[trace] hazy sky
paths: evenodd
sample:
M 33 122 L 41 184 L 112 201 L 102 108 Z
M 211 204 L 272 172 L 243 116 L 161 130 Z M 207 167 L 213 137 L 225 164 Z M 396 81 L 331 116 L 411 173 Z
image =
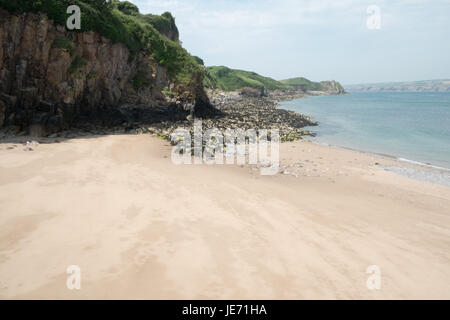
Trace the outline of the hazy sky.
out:
M 392 81 L 406 81 L 450 78 L 450 0 L 251 0 L 132 0 L 140 9 L 142 13 L 162 13 L 169 10 L 175 16 L 183 46 L 191 53 L 204 59 L 206 65 L 224 65 L 235 68 L 253 71 L 276 79 L 303 76 L 315 81 L 335 79 L 345 84 Z M 367 10 L 370 5 L 376 5 L 380 10 L 380 29 L 369 29 L 367 25 L 368 14 Z

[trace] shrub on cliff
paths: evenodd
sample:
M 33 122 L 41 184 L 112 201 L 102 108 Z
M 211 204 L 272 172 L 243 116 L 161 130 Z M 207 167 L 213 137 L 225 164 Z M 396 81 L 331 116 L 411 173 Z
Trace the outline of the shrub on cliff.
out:
M 72 57 L 75 52 L 75 44 L 70 40 L 64 37 L 59 37 L 54 40 L 52 46 L 53 48 L 66 49 Z
M 203 66 L 205 65 L 203 59 L 201 59 L 201 58 L 197 56 L 193 56 L 195 60 L 199 65 Z
M 124 14 L 136 16 L 139 14 L 139 10 L 137 6 L 132 3 L 128 1 L 122 1 L 118 3 L 117 4 L 117 9 L 124 13 Z
M 151 14 L 141 15 L 139 17 L 142 22 L 151 24 L 152 26 L 162 34 L 167 35 L 171 33 L 175 35 L 178 40 L 179 31 L 175 23 L 175 19 L 170 12 L 166 12 L 161 15 L 155 15 Z

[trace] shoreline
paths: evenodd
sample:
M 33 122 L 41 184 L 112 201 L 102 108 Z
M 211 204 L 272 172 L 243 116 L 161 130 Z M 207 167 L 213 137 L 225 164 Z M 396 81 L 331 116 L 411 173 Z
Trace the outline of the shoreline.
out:
M 388 171 L 392 172 L 399 176 L 402 176 L 415 181 L 425 182 L 446 187 L 450 187 L 450 169 L 429 164 L 413 160 L 397 157 L 393 155 L 367 151 L 354 148 L 330 144 L 328 143 L 302 138 L 294 141 L 287 141 L 280 144 L 281 146 L 298 143 L 307 143 L 321 148 L 325 148 L 330 150 L 345 151 L 364 156 L 370 157 L 374 159 L 389 161 L 389 165 L 384 166 L 377 162 L 373 164 Z M 33 147 L 37 147 L 41 144 L 51 144 L 68 142 L 80 139 L 99 139 L 107 137 L 121 136 L 125 133 L 118 132 L 116 133 L 97 135 L 90 135 L 86 133 L 62 139 L 45 137 L 38 138 L 30 136 L 16 136 L 0 138 L 0 145 L 7 144 L 7 149 L 13 146 L 24 149 L 24 151 L 34 151 Z M 442 183 L 431 178 L 427 179 L 419 179 L 415 178 L 411 175 L 407 175 L 394 168 L 403 169 L 413 169 L 419 172 L 436 172 L 444 179 Z M 124 134 L 127 136 L 148 136 L 157 139 L 161 139 L 167 143 L 171 143 L 166 138 L 153 133 L 144 133 L 136 133 Z M 260 163 L 253 166 L 259 169 Z M 282 169 L 277 175 L 284 174 Z M 280 167 L 284 166 L 280 160 Z M 253 165 L 248 165 L 250 168 Z
M 293 130 L 294 134 L 290 133 L 281 136 L 282 142 L 286 143 L 305 140 L 310 141 L 307 136 L 315 137 L 315 133 L 308 130 L 320 124 L 307 115 L 291 110 L 283 108 L 279 102 L 289 101 L 311 97 L 349 94 L 348 92 L 342 93 L 324 92 L 320 91 L 314 92 L 269 92 L 266 97 L 249 96 L 240 91 L 225 92 L 220 90 L 210 90 L 207 94 L 218 110 L 226 113 L 222 116 L 202 119 L 203 125 L 203 131 L 216 126 L 222 129 L 228 125 L 233 128 L 242 128 L 243 123 L 236 123 L 232 121 L 241 116 L 240 112 L 248 107 L 264 113 L 276 111 L 285 111 L 289 114 L 283 115 L 288 117 L 297 116 L 300 124 L 298 130 L 291 127 L 288 131 Z M 5 141 L 23 143 L 37 140 L 46 143 L 61 142 L 67 140 L 89 137 L 97 137 L 126 134 L 149 134 L 170 141 L 170 134 L 177 127 L 192 128 L 194 118 L 183 120 L 175 120 L 144 126 L 139 126 L 127 132 L 122 128 L 96 128 L 100 130 L 86 130 L 74 128 L 52 137 L 35 137 L 20 135 L 0 136 L 0 142 Z M 450 172 L 450 169 L 391 155 L 331 144 L 324 142 L 311 140 L 311 144 L 350 151 L 397 161 L 398 168 L 406 167 L 402 164 L 414 165 L 414 169 L 423 171 L 434 170 L 442 174 Z M 270 119 L 264 123 L 279 126 L 285 125 L 286 117 L 277 123 Z M 444 179 L 444 186 L 450 186 L 450 176 Z M 433 183 L 436 179 L 431 178 L 425 181 Z M 252 123 L 259 129 L 261 124 Z M 248 117 L 248 109 L 243 114 Z M 396 172 L 396 174 L 405 176 L 405 174 Z M 244 123 L 244 128 L 250 127 Z M 409 175 L 408 178 L 417 180 Z M 262 118 L 258 114 L 255 118 Z M 262 105 L 259 109 L 258 102 Z
M 373 155 L 381 158 L 392 159 L 402 163 L 406 163 L 417 166 L 424 169 L 432 169 L 440 171 L 450 172 L 450 168 L 441 167 L 436 165 L 415 160 L 409 159 L 404 158 L 389 154 L 375 152 L 369 151 L 348 147 L 330 144 L 325 142 L 313 141 L 309 140 L 314 144 L 321 146 L 342 149 L 347 150 L 355 152 L 364 154 Z
M 358 152 L 373 154 L 384 157 L 392 158 L 402 162 L 414 164 L 427 169 L 432 169 L 446 172 L 450 172 L 450 167 L 444 167 L 444 166 L 420 160 L 410 159 L 392 154 L 370 151 L 369 148 L 367 150 L 335 144 L 333 144 L 323 141 L 316 140 L 311 142 L 328 146 L 339 148 L 346 149 Z M 303 114 L 308 117 L 313 121 L 317 122 L 317 128 L 321 125 L 319 121 L 311 116 L 300 112 L 299 111 L 295 111 L 296 112 Z M 282 101 L 291 101 L 311 97 L 317 95 L 305 95 L 307 96 L 286 100 Z M 312 130 L 313 135 L 311 136 L 316 139 L 316 132 L 314 132 L 313 127 L 308 127 L 307 125 L 306 130 Z M 285 110 L 294 111 L 288 108 L 284 108 L 281 104 L 278 104 L 278 108 Z M 322 96 L 326 95 L 327 96 L 331 94 L 323 94 Z M 345 94 L 352 94 L 349 92 Z
M 387 160 L 392 160 L 396 162 L 396 165 L 390 166 L 382 166 L 385 170 L 390 171 L 413 180 L 427 182 L 434 184 L 450 187 L 450 169 L 416 161 L 398 157 L 391 155 L 367 151 L 346 147 L 311 141 L 311 143 L 324 146 L 325 147 L 341 149 L 376 157 Z M 416 170 L 414 171 L 408 171 L 408 169 Z
M 282 132 L 281 141 L 285 143 L 300 141 L 304 139 L 310 140 L 307 136 L 315 137 L 315 133 L 309 129 L 321 124 L 309 116 L 293 110 L 282 108 L 280 102 L 295 100 L 318 96 L 340 95 L 351 94 L 347 92 L 339 93 L 318 91 L 302 92 L 286 92 L 280 91 L 268 92 L 266 97 L 258 97 L 246 94 L 240 90 L 228 92 L 220 90 L 209 90 L 208 95 L 214 105 L 223 115 L 210 118 L 201 118 L 203 126 L 203 132 L 215 126 L 223 129 L 228 126 L 232 128 L 250 128 L 249 124 L 234 121 L 242 115 L 249 116 L 247 109 L 252 108 L 257 112 L 250 115 L 250 119 L 256 115 L 256 119 L 262 118 L 258 111 L 264 114 L 274 112 L 275 117 L 279 111 L 285 111 L 282 120 L 277 122 L 271 119 L 265 122 L 266 127 L 272 125 L 284 127 L 287 117 L 294 117 L 299 124 L 288 127 L 287 134 Z M 166 121 L 150 125 L 136 125 L 128 131 L 122 127 L 112 128 L 97 128 L 92 130 L 88 127 L 84 129 L 74 128 L 49 137 L 36 137 L 21 135 L 0 135 L 0 142 L 5 141 L 20 143 L 30 142 L 36 140 L 50 143 L 54 141 L 61 142 L 67 140 L 88 137 L 99 137 L 111 135 L 132 134 L 150 134 L 166 140 L 170 142 L 170 135 L 177 127 L 192 128 L 194 117 L 189 119 Z M 404 164 L 414 165 L 416 170 L 435 170 L 441 173 L 450 171 L 450 169 L 414 160 L 401 158 L 394 155 L 380 153 L 326 143 L 312 140 L 311 142 L 320 146 L 341 149 L 397 161 L 400 168 Z M 262 128 L 260 123 L 252 122 L 257 129 Z M 445 182 L 446 187 L 450 185 L 450 176 Z M 428 182 L 434 183 L 432 179 Z
M 450 187 L 450 169 L 438 167 L 418 162 L 400 158 L 390 155 L 372 152 L 345 147 L 333 145 L 321 142 L 306 140 L 302 140 L 301 142 L 310 144 L 322 148 L 329 149 L 327 150 L 346 151 L 358 155 L 372 158 L 375 161 L 373 165 L 395 174 L 399 177 L 403 177 L 413 181 L 430 183 L 430 184 L 442 186 L 446 187 Z M 382 164 L 383 160 L 387 162 L 386 164 Z
M 304 92 L 285 92 L 271 93 L 267 96 L 256 96 L 251 93 L 247 94 L 245 90 L 239 91 L 226 92 L 219 90 L 208 90 L 207 95 L 215 111 L 211 114 L 201 115 L 165 112 L 161 112 L 154 108 L 136 108 L 126 105 L 119 108 L 123 117 L 123 123 L 109 126 L 97 121 L 77 122 L 71 127 L 66 129 L 43 137 L 67 139 L 90 135 L 125 134 L 137 134 L 146 133 L 155 134 L 170 141 L 170 134 L 178 128 L 191 128 L 195 120 L 202 120 L 204 131 L 214 128 L 246 129 L 278 129 L 280 133 L 280 139 L 284 142 L 295 141 L 304 136 L 313 135 L 310 131 L 305 130 L 305 126 L 313 126 L 317 124 L 308 117 L 297 112 L 277 108 L 280 99 L 288 100 L 305 96 Z M 0 139 L 12 139 L 27 136 L 27 132 L 18 130 L 13 126 L 8 126 L 0 129 Z M 312 94 L 328 94 L 325 92 L 316 92 Z M 37 131 L 35 138 L 41 137 Z M 141 119 L 135 115 L 140 115 Z

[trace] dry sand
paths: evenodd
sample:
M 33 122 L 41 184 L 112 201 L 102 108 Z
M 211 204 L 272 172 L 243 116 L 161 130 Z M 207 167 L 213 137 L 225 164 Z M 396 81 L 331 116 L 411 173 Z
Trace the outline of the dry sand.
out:
M 302 142 L 281 145 L 281 159 L 292 166 L 285 175 L 263 176 L 248 166 L 174 166 L 170 158 L 171 147 L 165 142 L 150 136 L 123 135 L 78 139 L 32 147 L 34 151 L 23 151 L 24 145 L 0 143 L 0 299 L 36 298 L 41 299 L 110 299 L 114 298 L 137 299 L 404 299 L 426 298 L 450 299 L 450 188 L 410 179 L 385 171 L 374 163 L 399 165 L 394 160 Z M 81 266 L 82 289 L 71 291 L 66 288 L 66 268 L 70 265 Z M 366 287 L 366 268 L 376 264 L 381 270 L 381 289 L 372 291 Z

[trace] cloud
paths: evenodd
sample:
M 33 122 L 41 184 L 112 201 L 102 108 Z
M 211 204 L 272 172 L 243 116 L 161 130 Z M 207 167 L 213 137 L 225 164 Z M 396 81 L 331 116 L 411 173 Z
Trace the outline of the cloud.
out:
M 312 24 L 324 22 L 328 18 L 323 15 L 324 12 L 335 12 L 338 10 L 350 10 L 355 1 L 351 0 L 344 0 L 340 1 L 332 0 L 323 0 L 319 1 L 311 0 L 286 0 L 228 1 L 219 0 L 213 1 L 181 1 L 139 0 L 141 1 L 133 1 L 140 6 L 142 12 L 149 13 L 160 13 L 166 10 L 172 11 L 175 15 L 179 23 L 183 24 L 192 29 L 195 25 L 199 28 L 211 27 L 215 29 L 220 28 L 263 27 L 263 28 L 278 27 L 286 25 L 297 25 Z
M 382 80 L 395 70 L 409 70 L 410 75 L 414 72 L 409 65 L 413 63 L 417 65 L 417 70 L 425 70 L 431 61 L 442 66 L 441 70 L 449 67 L 449 63 L 442 52 L 448 51 L 450 45 L 443 42 L 450 28 L 447 14 L 450 8 L 450 0 L 166 0 L 130 0 L 139 6 L 141 12 L 160 14 L 168 10 L 175 16 L 183 44 L 190 52 L 203 58 L 207 64 L 220 64 L 249 69 L 277 78 L 282 78 L 289 74 L 311 75 L 314 79 L 326 79 L 337 78 L 352 82 L 374 81 Z M 378 5 L 381 10 L 381 29 L 377 31 L 367 29 L 366 22 L 368 17 L 366 9 L 370 5 Z M 369 60 L 375 61 L 379 67 L 368 70 L 366 66 Z M 423 52 L 411 57 L 408 52 Z M 427 51 L 422 48 L 426 45 Z

